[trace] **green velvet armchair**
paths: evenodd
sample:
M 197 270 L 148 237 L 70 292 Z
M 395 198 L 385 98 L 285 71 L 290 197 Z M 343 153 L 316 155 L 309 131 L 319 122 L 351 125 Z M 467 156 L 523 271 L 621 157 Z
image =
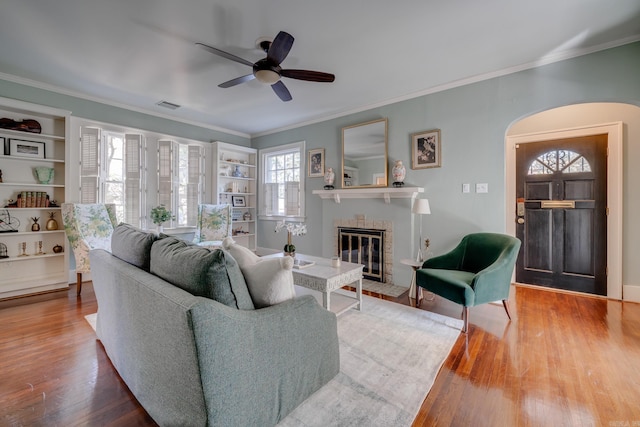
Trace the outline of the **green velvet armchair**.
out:
M 521 243 L 519 239 L 508 235 L 493 233 L 475 233 L 465 236 L 459 244 L 451 251 L 443 255 L 428 259 L 416 273 L 416 301 L 418 301 L 418 294 L 419 288 L 423 288 L 433 293 L 463 306 L 462 318 L 464 323 L 463 332 L 467 334 L 469 307 L 495 301 L 502 300 L 507 316 L 511 319 L 508 302 L 511 280 Z

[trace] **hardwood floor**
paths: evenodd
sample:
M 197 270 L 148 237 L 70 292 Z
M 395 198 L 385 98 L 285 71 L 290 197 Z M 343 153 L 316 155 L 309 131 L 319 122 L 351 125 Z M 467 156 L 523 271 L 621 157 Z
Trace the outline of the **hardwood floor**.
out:
M 460 336 L 442 368 L 413 425 L 418 426 L 591 426 L 640 426 L 640 308 L 640 304 L 626 303 L 523 287 L 512 287 L 511 308 L 514 319 L 509 322 L 501 305 L 488 304 L 470 309 L 470 333 Z M 84 283 L 82 297 L 76 299 L 75 290 L 0 302 L 0 426 L 155 426 L 154 422 L 139 405 L 115 372 L 84 316 L 98 310 L 91 283 Z M 420 308 L 459 318 L 461 307 L 440 298 L 422 303 Z M 404 295 L 396 299 L 384 298 L 407 304 L 408 298 Z

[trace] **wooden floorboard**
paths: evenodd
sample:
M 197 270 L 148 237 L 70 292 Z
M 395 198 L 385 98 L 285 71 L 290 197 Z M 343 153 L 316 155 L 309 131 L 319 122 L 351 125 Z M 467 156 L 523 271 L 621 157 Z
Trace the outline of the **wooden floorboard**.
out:
M 640 426 L 640 305 L 526 287 L 512 287 L 511 304 L 513 320 L 509 322 L 502 305 L 488 304 L 470 309 L 470 333 L 460 335 L 414 421 L 415 426 Z M 68 292 L 60 292 L 0 302 L 0 426 L 155 426 L 154 422 L 141 407 L 118 376 L 84 316 L 98 310 L 90 281 L 84 285 L 81 298 L 76 298 L 73 286 Z M 460 318 L 461 307 L 440 298 L 424 302 L 420 309 Z M 384 298 L 409 305 L 406 294 L 398 298 Z

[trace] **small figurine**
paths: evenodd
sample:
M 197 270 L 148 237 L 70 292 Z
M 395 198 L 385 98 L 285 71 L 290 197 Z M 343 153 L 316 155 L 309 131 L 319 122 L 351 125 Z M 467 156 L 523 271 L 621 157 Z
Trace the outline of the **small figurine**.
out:
M 38 223 L 39 217 L 31 217 L 31 221 L 32 219 L 34 222 L 31 227 L 31 231 L 38 232 L 36 231 L 40 231 L 40 226 Z

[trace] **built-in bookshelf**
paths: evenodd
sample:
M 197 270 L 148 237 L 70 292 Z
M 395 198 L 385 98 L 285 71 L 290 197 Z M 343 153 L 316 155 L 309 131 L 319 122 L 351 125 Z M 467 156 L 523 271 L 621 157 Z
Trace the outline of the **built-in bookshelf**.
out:
M 0 130 L 0 242 L 6 246 L 6 252 L 0 260 L 0 299 L 9 298 L 59 289 L 68 288 L 68 243 L 64 232 L 60 206 L 67 198 L 67 163 L 70 112 L 6 98 L 0 98 L 0 116 L 3 120 Z M 40 127 L 23 130 L 18 126 L 11 127 L 13 122 L 19 124 L 26 120 L 37 123 Z
M 226 203 L 232 205 L 233 223 L 232 227 L 234 241 L 252 250 L 256 250 L 256 207 L 257 199 L 256 195 L 258 170 L 257 165 L 257 149 L 221 142 L 214 142 L 214 170 L 212 186 L 214 193 L 212 198 L 217 204 Z

